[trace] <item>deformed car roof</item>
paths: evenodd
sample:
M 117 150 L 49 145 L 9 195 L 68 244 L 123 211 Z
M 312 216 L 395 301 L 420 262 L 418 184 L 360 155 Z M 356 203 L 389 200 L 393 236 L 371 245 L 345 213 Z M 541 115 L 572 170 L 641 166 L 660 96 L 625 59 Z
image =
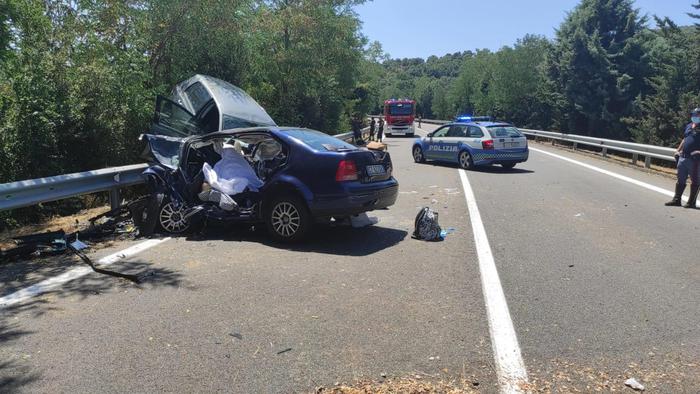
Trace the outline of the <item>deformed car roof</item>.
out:
M 173 96 L 177 93 L 182 93 L 195 83 L 200 82 L 207 90 L 215 102 L 220 112 L 220 116 L 226 115 L 243 120 L 251 124 L 261 126 L 276 126 L 275 122 L 257 102 L 243 90 L 227 82 L 220 79 L 205 75 L 198 74 L 176 85 Z M 191 107 L 187 102 L 187 107 Z M 187 108 L 192 111 L 192 108 Z

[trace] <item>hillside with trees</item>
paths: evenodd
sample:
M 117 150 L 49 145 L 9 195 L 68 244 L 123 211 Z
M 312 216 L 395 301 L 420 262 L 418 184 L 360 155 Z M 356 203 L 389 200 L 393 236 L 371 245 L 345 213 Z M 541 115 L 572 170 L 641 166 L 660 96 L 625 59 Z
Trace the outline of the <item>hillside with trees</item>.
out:
M 673 145 L 679 142 L 679 130 L 688 122 L 688 110 L 700 105 L 700 51 L 695 43 L 700 40 L 700 30 L 697 26 L 679 27 L 666 17 L 641 15 L 632 0 L 582 0 L 560 25 L 553 40 L 529 35 L 497 51 L 482 50 L 468 51 L 438 58 L 387 60 L 383 61 L 378 84 L 374 89 L 382 98 L 402 96 L 418 100 L 418 112 L 426 118 L 449 119 L 460 113 L 487 115 L 510 121 L 520 126 L 656 144 Z M 700 9 L 699 2 L 688 6 L 688 12 Z

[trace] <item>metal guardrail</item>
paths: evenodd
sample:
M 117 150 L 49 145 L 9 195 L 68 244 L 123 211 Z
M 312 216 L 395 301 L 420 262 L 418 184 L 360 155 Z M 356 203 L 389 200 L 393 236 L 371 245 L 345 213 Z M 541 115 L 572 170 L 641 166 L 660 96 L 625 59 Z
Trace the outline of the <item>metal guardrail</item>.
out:
M 145 182 L 140 174 L 147 168 L 147 164 L 138 164 L 134 165 L 123 166 L 37 179 L 0 184 L 0 210 L 9 210 L 82 195 L 105 191 L 110 191 L 110 201 L 113 207 L 119 205 L 120 201 L 119 189 Z
M 131 186 L 144 183 L 141 173 L 148 167 L 146 163 L 126 166 L 108 168 L 97 170 L 15 182 L 0 184 L 0 211 L 15 209 L 58 200 L 100 192 L 109 191 L 110 195 L 110 203 L 113 209 L 121 204 L 120 189 Z M 351 143 L 354 135 L 350 132 L 336 135 L 335 137 Z M 369 128 L 365 128 L 362 135 L 365 136 Z
M 575 151 L 579 145 L 601 148 L 602 157 L 607 157 L 609 151 L 614 151 L 626 153 L 632 155 L 631 163 L 636 164 L 641 156 L 645 158 L 645 168 L 651 168 L 651 159 L 665 160 L 663 161 L 675 162 L 674 154 L 676 150 L 672 148 L 641 144 L 616 140 L 584 136 L 579 135 L 528 129 L 519 129 L 526 135 L 532 137 L 536 140 L 541 138 L 551 140 L 554 145 L 558 141 L 571 143 Z M 423 119 L 422 122 L 432 124 L 443 124 L 450 123 L 450 121 L 442 120 Z

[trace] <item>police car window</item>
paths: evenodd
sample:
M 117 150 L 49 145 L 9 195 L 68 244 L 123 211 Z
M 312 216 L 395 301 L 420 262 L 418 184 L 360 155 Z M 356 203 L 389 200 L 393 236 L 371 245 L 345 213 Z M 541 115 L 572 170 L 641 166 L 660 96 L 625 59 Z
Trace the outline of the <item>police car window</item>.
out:
M 521 137 L 523 136 L 518 129 L 512 126 L 489 126 L 488 128 L 489 132 L 493 138 L 510 138 Z
M 197 82 L 186 89 L 185 93 L 188 99 L 192 105 L 195 113 L 199 112 L 202 107 L 208 102 L 212 99 L 210 95 L 206 89 L 201 83 Z
M 473 126 L 469 126 L 469 131 L 468 129 L 469 135 L 469 137 L 474 138 L 481 138 L 485 135 L 484 134 L 480 127 Z
M 446 126 L 439 129 L 433 133 L 433 137 L 442 137 L 446 136 L 449 130 L 450 130 L 450 126 Z
M 447 137 L 465 137 L 466 135 L 466 127 L 462 125 L 452 125 L 449 130 L 447 134 Z

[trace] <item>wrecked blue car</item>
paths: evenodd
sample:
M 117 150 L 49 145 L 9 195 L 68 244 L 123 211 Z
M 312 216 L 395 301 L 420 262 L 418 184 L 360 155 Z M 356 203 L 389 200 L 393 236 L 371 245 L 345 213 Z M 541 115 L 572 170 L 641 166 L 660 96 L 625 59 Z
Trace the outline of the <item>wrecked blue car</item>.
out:
M 170 99 L 162 97 L 157 98 L 156 112 L 150 132 L 141 137 L 147 144 L 144 154 L 151 166 L 144 172 L 151 196 L 142 221 L 150 224 L 156 232 L 181 233 L 210 222 L 264 224 L 271 236 L 278 241 L 297 241 L 303 239 L 317 223 L 343 219 L 365 212 L 389 207 L 395 203 L 398 193 L 398 183 L 392 175 L 392 162 L 389 153 L 360 148 L 326 134 L 308 129 L 277 126 L 263 108 L 242 90 L 226 82 L 207 76 L 198 75 L 176 86 Z

